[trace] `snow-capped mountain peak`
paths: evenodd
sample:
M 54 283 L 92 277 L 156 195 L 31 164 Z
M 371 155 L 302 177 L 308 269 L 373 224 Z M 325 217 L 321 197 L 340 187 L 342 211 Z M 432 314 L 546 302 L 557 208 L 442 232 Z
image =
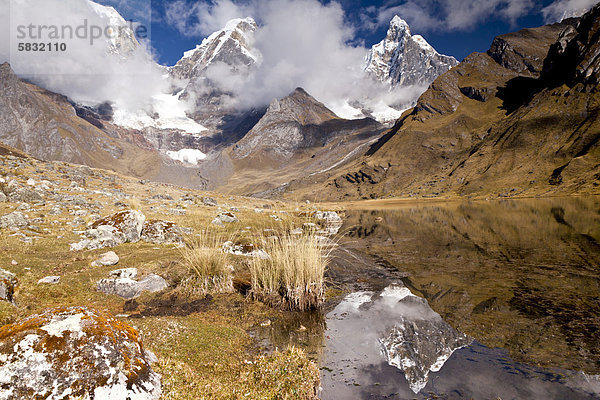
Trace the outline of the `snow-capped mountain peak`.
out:
M 396 15 L 391 21 L 385 38 L 373 46 L 366 58 L 366 64 L 365 71 L 378 80 L 387 83 L 391 86 L 427 86 L 441 74 L 458 64 L 457 60 L 453 57 L 441 55 L 420 35 L 412 35 L 408 23 Z
M 390 22 L 390 24 L 388 30 L 388 37 L 392 37 L 395 33 L 397 35 L 398 33 L 403 34 L 401 33 L 406 32 L 409 36 L 410 34 L 410 28 L 408 23 L 403 19 L 396 15 L 393 18 Z
M 252 17 L 240 18 L 229 20 L 224 28 L 213 33 L 202 41 L 196 48 L 186 52 L 182 58 L 175 66 L 171 68 L 171 73 L 176 77 L 182 79 L 188 79 L 199 76 L 207 67 L 216 62 L 222 62 L 236 69 L 242 66 L 250 67 L 258 62 L 260 58 L 260 52 L 253 48 L 253 36 L 258 26 Z

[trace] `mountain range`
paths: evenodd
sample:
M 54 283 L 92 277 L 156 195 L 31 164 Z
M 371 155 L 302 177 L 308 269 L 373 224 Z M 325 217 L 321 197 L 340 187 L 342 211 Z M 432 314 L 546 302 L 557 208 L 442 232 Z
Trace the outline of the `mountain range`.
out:
M 389 131 L 361 157 L 350 164 L 321 176 L 322 183 L 315 186 L 301 181 L 288 184 L 288 190 L 296 196 L 336 199 L 395 197 L 482 197 L 486 198 L 599 193 L 600 181 L 599 119 L 600 6 L 596 6 L 580 19 L 566 20 L 560 23 L 497 36 L 486 53 L 473 53 L 451 70 L 437 78 L 419 99 L 416 106 L 405 113 Z
M 158 96 L 153 108 L 134 115 L 125 114 L 108 100 L 98 105 L 83 105 L 17 77 L 7 63 L 0 67 L 0 141 L 43 160 L 59 160 L 110 169 L 140 178 L 246 195 L 338 200 L 390 197 L 503 197 L 584 193 L 597 193 L 600 180 L 598 141 L 598 53 L 600 9 L 598 5 L 582 18 L 497 36 L 486 53 L 473 53 L 459 63 L 455 58 L 439 54 L 420 35 L 412 35 L 409 25 L 397 15 L 392 20 L 385 38 L 371 48 L 365 58 L 364 74 L 393 92 L 407 87 L 422 87 L 421 94 L 392 126 L 375 120 L 366 108 L 362 118 L 345 120 L 300 87 L 264 106 L 239 107 L 230 91 L 218 84 L 216 70 L 245 80 L 261 64 L 262 54 L 253 44 L 258 25 L 252 18 L 234 19 L 187 53 L 173 67 L 162 67 L 171 91 Z M 132 35 L 108 45 L 112 56 L 124 58 L 139 44 Z M 115 9 L 99 6 L 95 11 L 121 24 Z M 180 109 L 183 103 L 187 108 L 185 113 L 173 114 L 170 109 Z M 348 98 L 359 110 L 361 102 Z

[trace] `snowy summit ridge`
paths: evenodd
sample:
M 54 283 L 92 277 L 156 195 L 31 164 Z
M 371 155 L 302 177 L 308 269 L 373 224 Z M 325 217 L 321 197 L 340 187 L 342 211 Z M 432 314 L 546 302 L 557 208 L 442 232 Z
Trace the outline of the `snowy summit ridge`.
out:
M 439 76 L 458 64 L 457 60 L 453 57 L 439 54 L 421 35 L 412 35 L 408 23 L 397 15 L 391 20 L 385 39 L 373 46 L 366 58 L 365 71 L 376 79 L 386 83 L 393 87 L 400 86 L 427 86 Z
M 198 77 L 207 67 L 218 62 L 221 62 L 236 70 L 242 67 L 250 67 L 257 63 L 261 57 L 260 53 L 253 46 L 253 36 L 258 26 L 252 17 L 245 18 L 238 18 L 228 21 L 224 28 L 213 33 L 202 41 L 202 43 L 195 48 L 184 53 L 184 55 L 171 70 L 172 76 L 182 79 L 187 79 Z

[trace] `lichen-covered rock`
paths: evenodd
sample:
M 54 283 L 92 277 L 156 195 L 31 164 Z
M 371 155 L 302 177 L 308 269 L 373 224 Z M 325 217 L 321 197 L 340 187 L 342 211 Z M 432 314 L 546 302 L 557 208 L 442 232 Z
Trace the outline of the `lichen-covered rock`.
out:
M 115 265 L 119 262 L 119 258 L 117 254 L 113 251 L 109 251 L 100 255 L 100 258 L 92 262 L 92 266 L 96 267 L 97 266 L 111 266 Z
M 13 212 L 8 214 L 0 217 L 0 228 L 11 229 L 15 230 L 26 227 L 30 223 L 26 216 L 22 213 L 18 211 Z
M 140 240 L 142 229 L 146 218 L 140 211 L 130 210 L 119 212 L 96 221 L 91 225 L 90 229 L 85 232 L 86 239 L 70 245 L 71 251 L 78 251 L 86 249 L 91 250 L 109 247 L 113 247 L 128 242 L 134 243 Z
M 14 292 L 17 281 L 16 275 L 10 272 L 0 268 L 0 300 L 4 300 L 10 302 L 14 302 Z
M 83 307 L 73 307 L 52 310 L 0 328 L 0 398 L 9 400 L 16 399 L 64 399 L 68 398 L 149 400 L 158 399 L 161 393 L 160 376 L 151 370 L 150 361 L 154 356 L 145 350 L 136 330 L 111 316 Z
M 139 241 L 143 227 L 146 218 L 142 212 L 135 210 L 125 210 L 103 218 L 95 222 L 91 226 L 91 228 L 96 228 L 100 226 L 111 226 L 124 235 L 126 242 L 134 243 Z
M 184 239 L 183 235 L 184 231 L 174 223 L 169 221 L 151 220 L 147 220 L 144 224 L 141 236 L 141 240 L 156 244 L 179 244 L 183 243 Z

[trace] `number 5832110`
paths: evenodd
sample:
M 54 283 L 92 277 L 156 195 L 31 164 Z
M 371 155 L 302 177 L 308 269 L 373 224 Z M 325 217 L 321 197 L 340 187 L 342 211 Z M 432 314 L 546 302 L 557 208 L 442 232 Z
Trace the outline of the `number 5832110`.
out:
M 54 43 L 50 42 L 46 43 L 39 43 L 35 42 L 33 43 L 18 43 L 18 51 L 21 52 L 64 52 L 68 49 L 66 43 Z

